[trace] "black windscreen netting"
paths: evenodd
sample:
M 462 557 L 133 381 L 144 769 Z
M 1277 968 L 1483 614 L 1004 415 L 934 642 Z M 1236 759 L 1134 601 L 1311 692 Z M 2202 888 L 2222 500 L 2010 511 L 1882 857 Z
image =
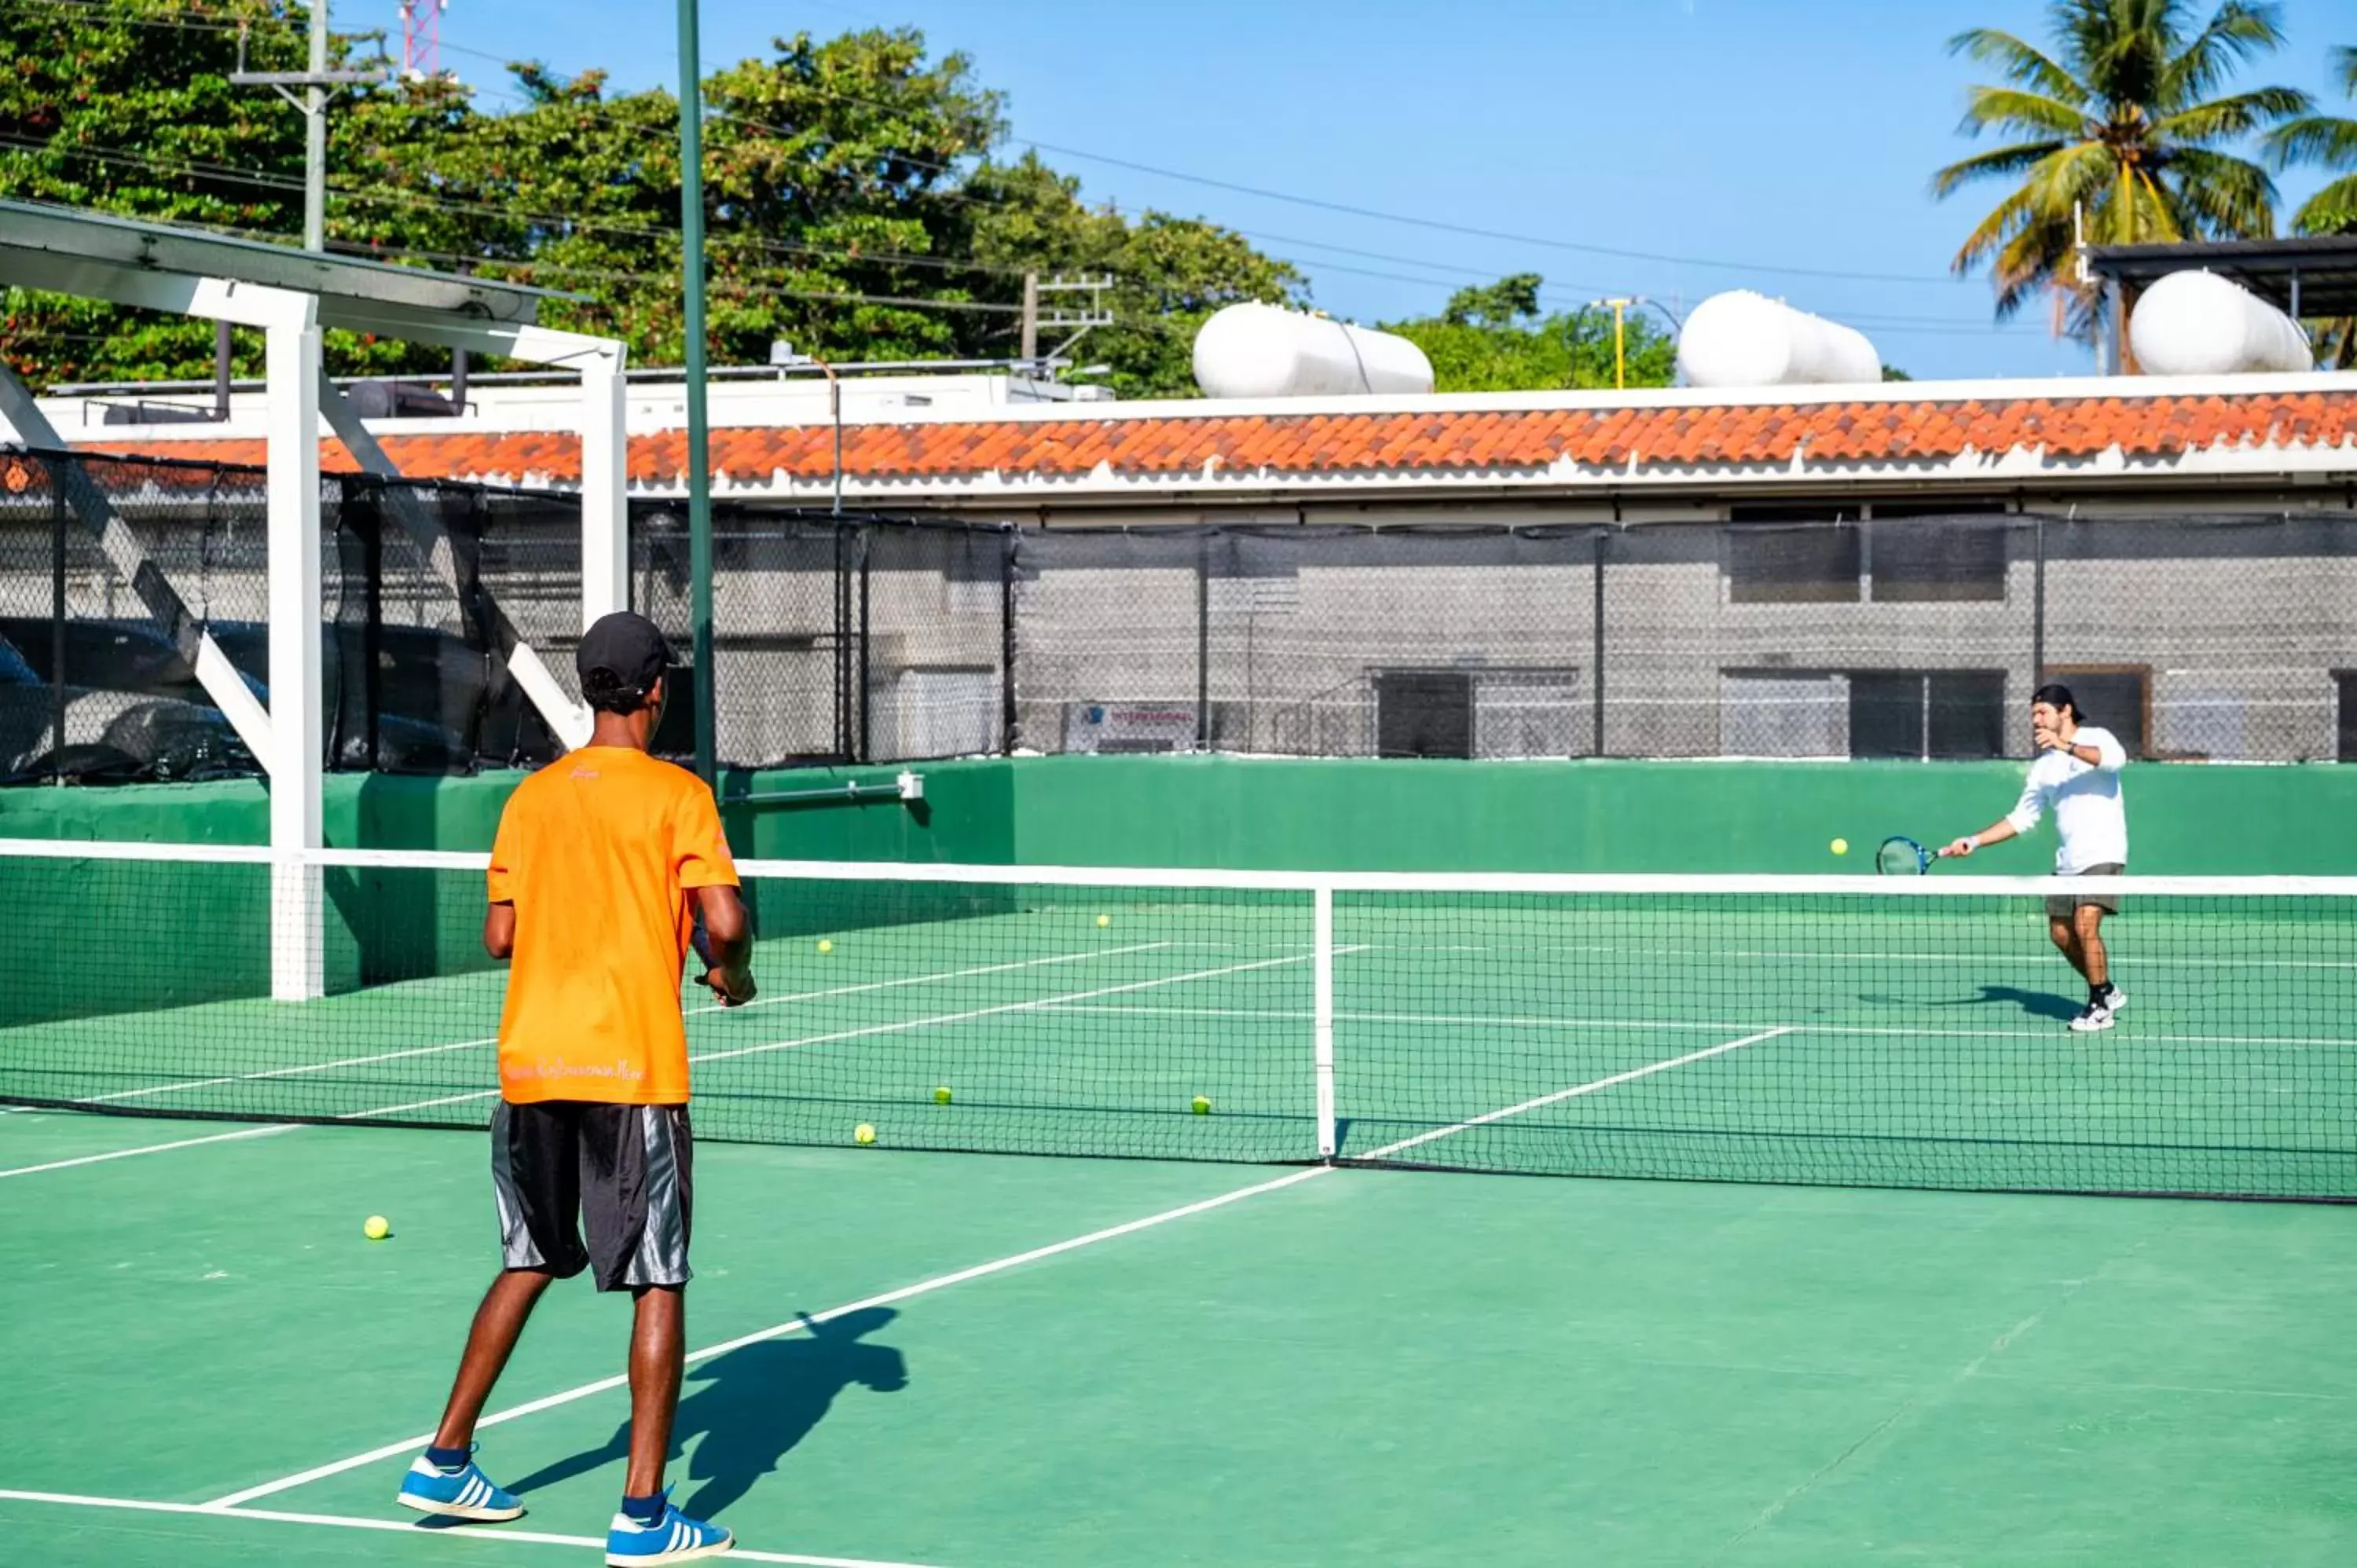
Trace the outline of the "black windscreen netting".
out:
M 1878 505 L 1870 516 L 1598 526 L 1243 524 L 1070 528 L 770 510 L 737 502 L 715 510 L 713 590 L 716 758 L 725 767 L 886 762 L 1006 752 L 1211 750 L 1297 756 L 1502 758 L 1577 757 L 1963 759 L 2025 755 L 2020 710 L 2041 680 L 2066 682 L 2137 757 L 2287 762 L 2357 754 L 2357 514 L 2063 518 Z M 0 776 L 15 779 L 192 779 L 256 768 L 194 671 L 202 636 L 266 699 L 266 505 L 260 469 L 38 453 L 0 456 Z M 582 607 L 581 518 L 576 496 L 435 481 L 328 476 L 321 502 L 327 763 L 333 768 L 442 772 L 544 762 L 558 746 L 516 677 L 516 649 L 528 645 L 569 698 Z M 693 751 L 692 560 L 683 507 L 639 503 L 630 522 L 629 598 L 673 638 L 683 658 L 660 749 Z

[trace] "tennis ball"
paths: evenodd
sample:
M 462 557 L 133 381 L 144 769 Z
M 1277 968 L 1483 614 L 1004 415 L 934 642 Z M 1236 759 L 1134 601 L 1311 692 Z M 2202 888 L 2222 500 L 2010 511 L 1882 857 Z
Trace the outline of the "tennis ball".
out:
M 831 939 L 821 939 L 816 944 L 818 951 L 822 954 L 831 953 L 834 948 Z
M 1101 928 L 1110 927 L 1111 918 L 1109 914 L 1100 914 L 1096 919 L 1096 924 Z
M 391 1233 L 390 1222 L 382 1216 L 371 1216 L 363 1222 L 363 1235 L 371 1241 L 387 1239 Z
M 1193 1113 L 1199 1115 L 1206 1115 L 1211 1111 L 1211 1101 L 1208 1097 L 1199 1094 L 1192 1099 L 1190 1107 Z
M 854 1135 L 855 1142 L 863 1145 L 873 1144 L 877 1139 L 876 1130 L 871 1124 L 861 1123 L 855 1129 Z
M 949 1086 L 939 1086 L 933 1092 L 933 1097 L 937 1104 L 948 1105 L 952 1101 L 952 1091 Z
M 1831 852 L 1835 855 L 1844 855 L 1847 854 L 1849 846 L 1846 838 L 1836 837 L 1831 843 Z

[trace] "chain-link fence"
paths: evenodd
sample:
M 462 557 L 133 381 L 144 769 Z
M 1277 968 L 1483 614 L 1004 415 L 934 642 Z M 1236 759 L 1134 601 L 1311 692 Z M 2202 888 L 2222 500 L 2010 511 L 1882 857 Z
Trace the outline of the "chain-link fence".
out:
M 1017 539 L 1016 693 L 1019 743 L 1041 750 L 1208 749 L 1317 756 L 1971 758 L 2026 755 L 2028 696 L 2042 679 L 2069 682 L 2085 710 L 2143 757 L 2255 762 L 2356 757 L 2357 514 L 2063 519 L 2034 515 L 1963 513 L 1842 521 L 1542 528 L 1025 529 Z
M 2028 694 L 2042 678 L 2071 683 L 2086 712 L 2143 757 L 2265 761 L 2357 757 L 2357 513 L 2076 519 L 1989 513 L 1631 526 L 1023 528 L 724 506 L 715 510 L 715 712 L 724 766 L 884 762 L 1011 751 L 1213 750 L 1302 756 L 1985 757 L 2024 754 Z M 194 677 L 195 639 L 208 632 L 249 685 L 267 695 L 264 478 L 256 469 L 32 454 L 0 456 L 0 771 L 16 779 L 198 778 L 254 767 Z M 443 771 L 544 761 L 557 744 L 509 675 L 510 650 L 528 642 L 569 691 L 580 619 L 580 527 L 573 496 L 340 475 L 322 481 L 328 763 L 339 768 Z M 631 517 L 630 597 L 688 651 L 693 596 L 684 510 L 642 505 Z M 693 674 L 683 668 L 658 749 L 692 749 Z

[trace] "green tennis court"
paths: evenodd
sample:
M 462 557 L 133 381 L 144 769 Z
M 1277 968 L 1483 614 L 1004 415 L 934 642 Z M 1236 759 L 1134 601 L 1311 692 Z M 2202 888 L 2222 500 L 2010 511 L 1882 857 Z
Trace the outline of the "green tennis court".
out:
M 2074 1038 L 2037 906 L 2014 891 L 1848 897 L 1806 889 L 1568 893 L 1526 886 L 1135 886 L 759 877 L 761 1004 L 723 1013 L 688 994 L 703 1148 L 679 1498 L 729 1523 L 751 1560 L 926 1564 L 1459 1563 L 2346 1562 L 2357 1548 L 2357 1382 L 2338 1329 L 2356 1274 L 2345 1208 L 1908 1187 L 2344 1197 L 2357 1190 L 2357 943 L 2337 895 L 2158 891 L 2114 922 L 2127 1014 L 2108 1036 Z M 357 929 L 353 984 L 291 1004 L 167 976 L 124 1011 L 31 961 L 0 1054 L 6 1093 L 166 1114 L 129 1119 L 41 1106 L 0 1116 L 0 1334 L 25 1411 L 0 1438 L 0 1516 L 55 1531 L 57 1563 L 475 1560 L 588 1552 L 619 1484 L 623 1314 L 578 1287 L 552 1296 L 503 1383 L 482 1456 L 533 1509 L 520 1524 L 456 1531 L 413 1525 L 389 1503 L 495 1255 L 483 1146 L 470 1132 L 488 1114 L 500 979 L 446 941 L 418 961 L 417 910 L 466 910 L 468 872 L 421 870 L 400 943 Z M 250 991 L 268 910 L 223 904 L 187 970 Z M 1504 1173 L 1691 1178 L 1515 1181 Z

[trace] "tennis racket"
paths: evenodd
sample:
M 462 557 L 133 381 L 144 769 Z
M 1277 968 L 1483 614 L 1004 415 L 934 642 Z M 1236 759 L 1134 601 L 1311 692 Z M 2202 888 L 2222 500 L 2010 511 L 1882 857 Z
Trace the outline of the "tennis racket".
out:
M 1928 874 L 1935 857 L 1924 845 L 1906 836 L 1892 836 L 1883 841 L 1878 852 L 1877 873 L 1883 875 L 1919 875 Z

